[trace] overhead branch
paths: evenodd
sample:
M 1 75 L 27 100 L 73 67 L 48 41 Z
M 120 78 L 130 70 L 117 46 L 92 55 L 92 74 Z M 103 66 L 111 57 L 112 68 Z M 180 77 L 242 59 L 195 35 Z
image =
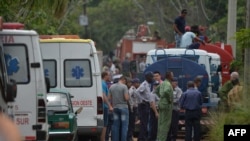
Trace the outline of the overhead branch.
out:
M 173 0 L 170 1 L 170 2 L 176 10 L 176 12 L 177 10 L 179 14 L 180 12 L 180 10 L 179 9 L 173 1 Z
M 204 5 L 202 0 L 199 0 L 200 4 L 200 7 L 202 11 L 202 13 L 206 19 L 206 20 L 211 21 L 211 20 L 208 16 L 205 10 Z
M 140 9 L 144 12 L 143 13 L 145 21 L 147 21 L 147 18 L 146 13 L 144 8 L 137 0 L 133 0 L 134 4 Z

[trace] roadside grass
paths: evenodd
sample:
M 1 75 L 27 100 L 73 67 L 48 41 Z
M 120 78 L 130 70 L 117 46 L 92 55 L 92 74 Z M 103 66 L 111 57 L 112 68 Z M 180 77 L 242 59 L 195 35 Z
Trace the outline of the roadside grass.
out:
M 211 113 L 211 117 L 214 122 L 214 124 L 209 127 L 208 138 L 211 141 L 223 141 L 224 139 L 224 125 L 250 125 L 250 98 L 248 98 L 237 104 L 234 109 L 229 112 L 225 113 L 215 112 Z

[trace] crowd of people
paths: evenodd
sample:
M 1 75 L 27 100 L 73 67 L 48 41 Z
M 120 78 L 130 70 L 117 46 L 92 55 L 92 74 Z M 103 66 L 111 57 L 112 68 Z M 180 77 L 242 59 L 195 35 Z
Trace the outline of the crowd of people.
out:
M 187 130 L 186 139 L 191 141 L 192 137 L 197 141 L 200 140 L 200 122 L 201 114 L 202 96 L 198 89 L 199 84 L 196 85 L 195 80 L 187 83 L 188 90 L 183 93 L 181 88 L 178 87 L 178 78 L 174 77 L 174 73 L 168 70 L 166 74 L 162 74 L 157 71 L 144 73 L 144 81 L 142 81 L 138 78 L 134 78 L 122 75 L 116 80 L 112 79 L 112 72 L 104 70 L 102 73 L 102 78 L 104 103 L 104 125 L 102 137 L 102 141 L 109 141 L 110 134 L 112 141 L 132 141 L 136 124 L 139 124 L 139 130 L 138 141 L 175 141 L 177 137 L 179 117 L 179 113 L 180 109 L 184 110 L 189 113 L 185 121 L 188 123 L 186 128 Z M 195 136 L 191 136 L 193 132 Z M 165 78 L 161 76 L 165 75 Z
M 202 108 L 203 98 L 201 93 L 198 88 L 201 85 L 202 79 L 197 77 L 192 81 L 187 81 L 187 90 L 183 92 L 181 88 L 178 85 L 178 78 L 174 77 L 174 72 L 168 71 L 164 75 L 157 71 L 153 72 L 147 72 L 143 73 L 144 77 L 143 81 L 133 75 L 131 64 L 127 56 L 124 61 L 116 65 L 112 61 L 108 61 L 106 66 L 103 68 L 102 81 L 104 103 L 104 126 L 101 139 L 103 141 L 109 141 L 110 134 L 112 141 L 132 141 L 136 124 L 139 124 L 139 130 L 138 141 L 176 141 L 177 137 L 180 111 L 185 111 L 185 141 L 200 141 L 201 137 L 201 127 L 200 122 L 202 114 Z M 187 10 L 183 9 L 180 16 L 177 17 L 174 22 L 175 39 L 176 47 L 179 48 L 198 49 L 201 44 L 210 43 L 211 41 L 205 34 L 203 28 L 196 25 L 192 26 L 186 26 L 185 18 L 187 14 Z M 236 71 L 231 74 L 231 79 L 219 90 L 218 94 L 221 99 L 219 106 L 225 109 L 233 106 L 233 104 L 241 99 L 238 94 L 243 89 L 239 84 L 239 75 Z M 144 72 L 146 66 L 145 63 L 145 57 L 142 56 L 137 62 L 137 72 Z

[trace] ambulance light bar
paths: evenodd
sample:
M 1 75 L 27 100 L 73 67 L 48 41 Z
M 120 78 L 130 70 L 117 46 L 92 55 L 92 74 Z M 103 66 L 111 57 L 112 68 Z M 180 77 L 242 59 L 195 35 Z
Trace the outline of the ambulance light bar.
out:
M 24 24 L 18 23 L 3 23 L 2 26 L 3 29 L 24 29 Z

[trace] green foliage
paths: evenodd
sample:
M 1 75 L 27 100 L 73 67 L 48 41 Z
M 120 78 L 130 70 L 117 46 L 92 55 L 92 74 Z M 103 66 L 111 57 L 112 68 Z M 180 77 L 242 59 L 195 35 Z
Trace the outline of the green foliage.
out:
M 249 101 L 250 99 L 249 97 L 247 98 L 243 98 L 243 100 L 237 103 L 234 108 L 229 112 L 225 113 L 215 112 L 211 114 L 211 118 L 215 123 L 209 127 L 208 138 L 212 141 L 223 141 L 224 139 L 224 125 L 236 125 L 234 124 L 241 125 L 249 125 L 250 123 L 250 111 L 249 109 L 250 105 Z
M 84 0 L 27 0 L 29 1 L 21 0 L 0 0 L 0 10 L 1 16 L 3 16 L 5 21 L 10 22 L 21 22 L 25 24 L 27 29 L 34 29 L 40 34 L 78 34 L 82 37 L 87 37 L 95 40 L 98 48 L 103 50 L 105 54 L 115 49 L 117 43 L 128 30 L 131 29 L 137 30 L 138 25 L 145 24 L 149 21 L 153 21 L 155 25 L 150 25 L 151 31 L 158 30 L 161 37 L 169 42 L 173 42 L 174 40 L 173 30 L 172 26 L 174 18 L 179 15 L 180 10 L 183 8 L 188 8 L 189 13 L 186 19 L 189 26 L 194 24 L 201 25 L 205 25 L 209 27 L 207 35 L 215 41 L 226 41 L 227 7 L 228 1 L 221 0 L 217 1 L 205 0 L 201 1 L 193 0 L 177 0 L 173 1 L 159 0 L 138 0 L 86 0 L 87 4 L 87 15 L 89 20 L 89 24 L 87 28 L 80 26 L 78 22 L 78 18 L 82 13 Z M 242 28 L 245 24 L 245 9 L 246 1 L 238 1 L 237 16 L 237 29 Z M 205 18 L 203 11 L 207 14 L 208 18 Z M 203 5 L 204 10 L 201 9 Z
M 247 29 L 241 29 L 240 31 L 236 32 L 236 36 L 235 37 L 237 42 L 237 46 L 241 48 L 250 48 L 250 28 L 245 28 Z
M 97 48 L 102 49 L 106 55 L 109 51 L 113 50 L 116 46 L 117 41 L 119 41 L 125 33 L 128 30 L 137 26 L 138 19 L 136 19 L 132 18 L 136 16 L 135 11 L 136 8 L 131 1 L 123 0 L 109 0 L 107 1 L 103 1 L 99 3 L 98 7 L 92 7 L 88 8 L 89 25 L 90 33 L 90 38 L 91 38 L 96 42 Z
M 243 65 L 242 61 L 237 60 L 233 60 L 230 64 L 230 70 L 233 71 L 238 71 L 242 69 Z

